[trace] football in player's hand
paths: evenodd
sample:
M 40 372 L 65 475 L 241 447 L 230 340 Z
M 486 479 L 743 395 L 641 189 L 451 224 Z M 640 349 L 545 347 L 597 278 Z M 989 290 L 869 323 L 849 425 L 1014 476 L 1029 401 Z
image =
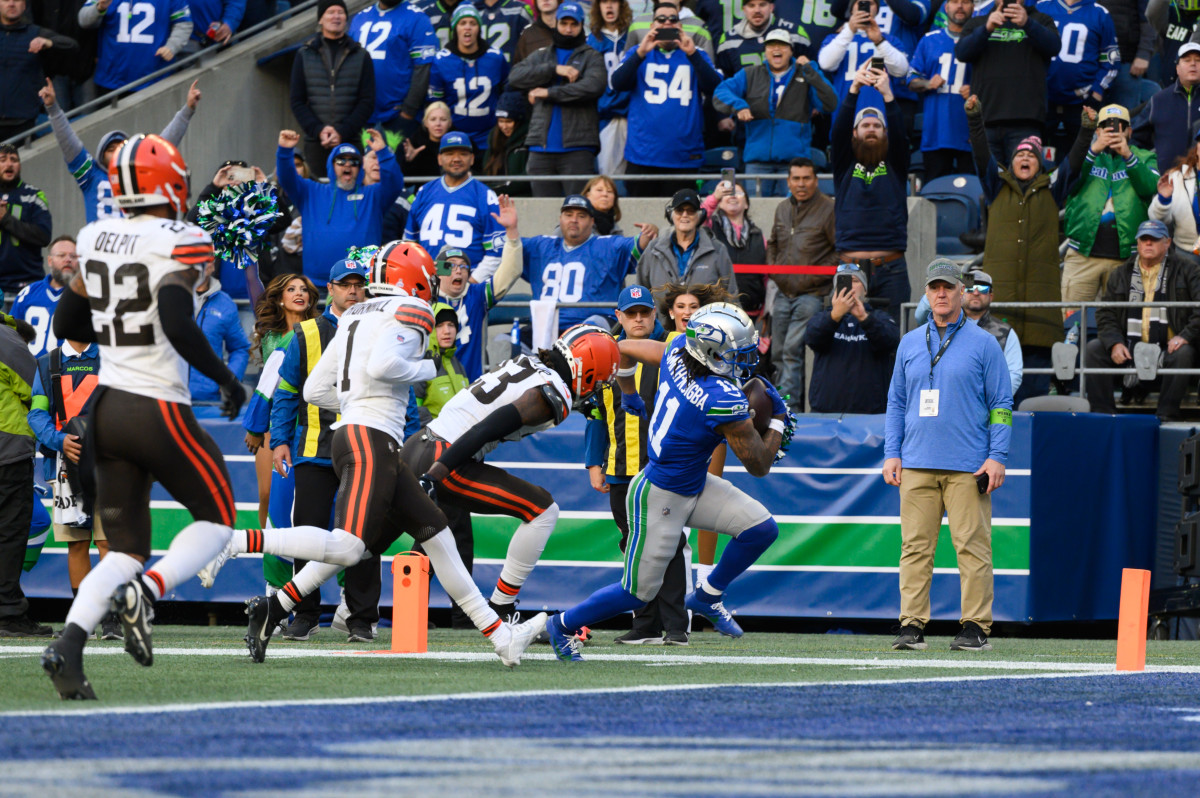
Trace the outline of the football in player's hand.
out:
M 755 377 L 747 381 L 743 386 L 743 390 L 747 398 L 752 415 L 752 423 L 760 435 L 766 431 L 772 418 L 773 403 L 762 382 L 759 378 Z

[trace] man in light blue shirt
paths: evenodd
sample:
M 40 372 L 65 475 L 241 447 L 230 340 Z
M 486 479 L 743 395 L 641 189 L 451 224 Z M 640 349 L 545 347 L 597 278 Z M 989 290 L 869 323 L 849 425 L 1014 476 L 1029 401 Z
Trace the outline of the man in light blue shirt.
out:
M 923 630 L 930 618 L 930 592 L 934 556 L 943 513 L 947 514 L 961 579 L 962 629 L 951 645 L 951 650 L 988 651 L 994 592 L 991 543 L 991 492 L 1003 485 L 1011 435 L 1012 395 L 1006 361 L 993 336 L 963 313 L 964 282 L 959 265 L 942 257 L 929 264 L 925 292 L 931 308 L 929 322 L 904 336 L 898 349 L 886 407 L 884 482 L 899 487 L 902 545 L 899 567 L 901 631 L 891 648 L 925 650 Z

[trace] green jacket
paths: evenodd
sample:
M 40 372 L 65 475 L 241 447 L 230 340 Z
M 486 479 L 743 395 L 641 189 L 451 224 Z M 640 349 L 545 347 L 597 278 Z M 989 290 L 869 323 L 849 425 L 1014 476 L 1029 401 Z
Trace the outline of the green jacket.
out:
M 0 313 L 0 466 L 34 458 L 36 440 L 27 419 L 32 400 L 32 384 L 37 368 L 37 364 L 26 343 L 17 332 L 14 317 Z
M 437 345 L 436 337 L 430 336 L 429 349 L 437 369 L 436 377 L 423 384 L 414 385 L 414 391 L 417 397 L 422 427 L 437 417 L 444 406 L 454 395 L 468 387 L 470 382 L 461 363 L 455 356 L 456 345 L 443 349 Z
M 1083 165 L 1080 178 L 1072 189 L 1066 204 L 1065 229 L 1069 244 L 1083 255 L 1090 255 L 1105 205 L 1111 192 L 1115 212 L 1119 241 L 1119 257 L 1126 260 L 1134 246 L 1138 226 L 1148 218 L 1147 209 L 1157 190 L 1157 157 L 1154 152 L 1131 146 L 1131 156 L 1127 161 L 1107 152 L 1096 155 L 1089 150 Z

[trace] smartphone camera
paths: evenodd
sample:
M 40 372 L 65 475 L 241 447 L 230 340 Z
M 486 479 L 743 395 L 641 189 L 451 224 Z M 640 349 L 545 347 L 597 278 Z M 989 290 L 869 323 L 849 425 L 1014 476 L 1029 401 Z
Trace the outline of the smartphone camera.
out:
M 870 69 L 881 72 L 886 71 L 885 63 L 883 57 L 876 56 L 871 58 L 870 63 Z
M 680 37 L 680 28 L 660 28 L 655 35 L 656 40 L 661 41 L 678 41 Z
M 871 10 L 871 5 L 870 0 L 857 0 L 856 7 L 857 11 L 865 12 L 869 14 Z
M 238 183 L 253 182 L 255 179 L 255 174 L 253 168 L 242 166 L 232 166 L 228 172 L 228 178 L 233 183 Z
M 720 173 L 721 175 L 721 181 L 729 183 L 732 187 L 735 182 L 735 168 L 723 168 Z

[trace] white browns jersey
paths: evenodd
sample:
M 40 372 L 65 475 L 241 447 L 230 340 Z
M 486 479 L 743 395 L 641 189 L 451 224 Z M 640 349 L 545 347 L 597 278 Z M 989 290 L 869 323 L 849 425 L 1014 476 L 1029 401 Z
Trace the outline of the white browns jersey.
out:
M 147 397 L 191 405 L 188 384 L 189 366 L 165 337 L 160 319 L 157 295 L 162 279 L 175 272 L 193 268 L 202 273 L 206 264 L 214 259 L 213 244 L 208 234 L 195 225 L 142 214 L 129 218 L 111 218 L 88 224 L 78 233 L 79 269 L 90 301 L 92 322 L 100 349 L 99 384 Z
M 351 424 L 367 426 L 388 433 L 399 443 L 403 443 L 410 384 L 431 380 L 437 375 L 433 360 L 425 359 L 429 337 L 434 325 L 434 315 L 429 304 L 418 298 L 402 296 L 372 298 L 351 307 L 340 316 L 337 332 L 304 384 L 304 399 L 321 407 L 340 412 L 341 417 L 331 428 Z
M 497 370 L 484 374 L 467 389 L 457 393 L 445 404 L 439 414 L 429 425 L 428 429 L 444 440 L 451 443 L 502 406 L 513 403 L 530 388 L 538 389 L 554 410 L 555 420 L 535 426 L 525 426 L 505 439 L 516 440 L 559 424 L 568 416 L 572 401 L 568 386 L 557 373 L 533 356 L 522 355 L 501 365 Z M 489 444 L 480 451 L 484 455 L 500 445 L 498 441 Z

